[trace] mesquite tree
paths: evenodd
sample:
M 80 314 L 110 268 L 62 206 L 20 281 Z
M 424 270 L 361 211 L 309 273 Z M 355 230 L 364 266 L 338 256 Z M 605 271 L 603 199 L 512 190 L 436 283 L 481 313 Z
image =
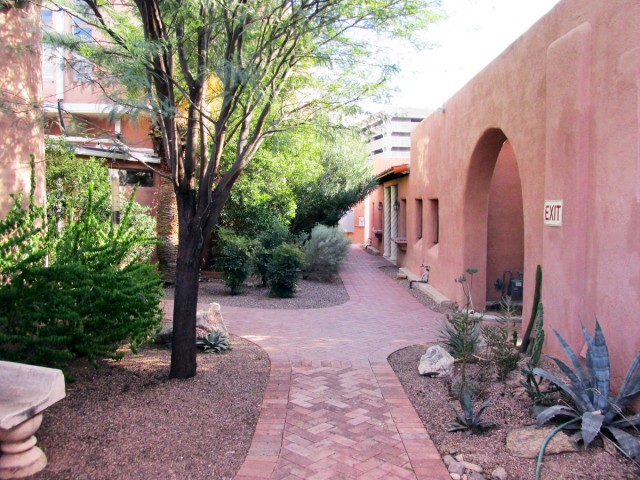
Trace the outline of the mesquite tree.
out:
M 200 260 L 208 236 L 215 225 L 234 184 L 265 138 L 280 130 L 302 123 L 315 112 L 350 106 L 382 85 L 390 72 L 376 51 L 383 38 L 407 36 L 432 20 L 435 2 L 428 0 L 265 0 L 251 2 L 246 0 L 135 0 L 116 5 L 102 0 L 79 0 L 62 7 L 96 29 L 92 43 L 58 38 L 57 42 L 75 50 L 95 63 L 93 79 L 109 97 L 136 110 L 146 110 L 158 125 L 163 149 L 177 202 L 179 231 L 174 312 L 174 333 L 170 377 L 185 378 L 196 375 L 195 320 Z M 233 155 L 222 155 L 231 148 Z

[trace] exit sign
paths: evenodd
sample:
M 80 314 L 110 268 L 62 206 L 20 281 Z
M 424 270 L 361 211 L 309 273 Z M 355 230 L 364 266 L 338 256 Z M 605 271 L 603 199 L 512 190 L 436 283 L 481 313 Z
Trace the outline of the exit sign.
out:
M 563 200 L 545 200 L 544 207 L 544 225 L 551 226 L 562 226 Z

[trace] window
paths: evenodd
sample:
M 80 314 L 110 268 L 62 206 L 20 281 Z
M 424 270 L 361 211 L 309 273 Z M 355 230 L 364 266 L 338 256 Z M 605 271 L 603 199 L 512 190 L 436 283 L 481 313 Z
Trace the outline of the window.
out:
M 416 210 L 415 219 L 416 233 L 417 239 L 421 239 L 423 235 L 423 203 L 422 199 L 416 199 Z
M 73 35 L 79 40 L 85 41 L 87 42 L 92 41 L 92 29 L 89 25 L 84 22 L 76 20 L 73 26 Z
M 429 199 L 429 210 L 430 230 L 429 234 L 432 239 L 434 244 L 439 244 L 439 200 L 437 199 Z
M 391 151 L 400 152 L 408 152 L 410 151 L 410 147 L 393 147 L 392 146 Z
M 411 133 L 409 132 L 392 132 L 392 136 L 395 137 L 410 137 Z
M 43 44 L 42 49 L 42 72 L 43 80 L 53 80 L 54 76 L 56 62 L 55 49 L 52 45 L 48 44 Z
M 119 177 L 121 186 L 132 186 L 137 185 L 141 187 L 153 187 L 154 185 L 153 172 L 146 170 L 123 169 L 119 169 L 118 172 Z
M 377 149 L 373 151 L 372 154 L 375 155 L 383 153 L 383 149 Z

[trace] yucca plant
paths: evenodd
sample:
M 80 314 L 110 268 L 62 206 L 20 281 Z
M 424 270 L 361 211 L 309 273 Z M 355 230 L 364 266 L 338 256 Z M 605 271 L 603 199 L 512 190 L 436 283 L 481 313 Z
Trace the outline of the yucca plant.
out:
M 598 434 L 608 433 L 617 443 L 624 454 L 631 458 L 640 456 L 640 442 L 621 428 L 640 426 L 640 415 L 624 416 L 623 409 L 640 394 L 640 353 L 634 358 L 617 396 L 610 396 L 610 358 L 605 338 L 599 323 L 596 320 L 595 333 L 593 340 L 582 324 L 582 330 L 587 343 L 586 370 L 582 365 L 577 355 L 559 333 L 555 333 L 574 369 L 555 357 L 550 357 L 568 378 L 571 383 L 566 383 L 544 369 L 534 368 L 533 373 L 552 382 L 571 398 L 574 406 L 555 405 L 541 412 L 537 417 L 537 424 L 541 425 L 557 416 L 580 419 L 582 429 L 573 437 L 574 441 L 582 440 L 585 446 L 589 445 Z
M 231 345 L 230 347 L 228 336 L 224 334 L 217 331 L 214 331 L 207 336 L 199 338 L 196 343 L 196 347 L 203 349 L 207 353 L 220 353 L 224 351 L 231 350 Z
M 470 433 L 481 433 L 493 426 L 493 424 L 483 422 L 481 416 L 490 404 L 489 400 L 483 402 L 478 411 L 474 413 L 474 402 L 469 388 L 465 385 L 461 388 L 460 401 L 461 410 L 458 410 L 454 404 L 450 402 L 446 402 L 456 414 L 456 421 L 452 421 L 448 432 L 463 431 Z

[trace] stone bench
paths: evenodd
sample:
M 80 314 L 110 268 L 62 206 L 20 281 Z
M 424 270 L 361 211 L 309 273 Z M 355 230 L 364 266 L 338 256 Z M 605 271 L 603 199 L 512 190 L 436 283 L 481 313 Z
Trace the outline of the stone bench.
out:
M 37 473 L 46 466 L 47 460 L 43 451 L 35 445 L 37 441 L 34 435 L 42 421 L 42 412 L 49 406 L 65 397 L 65 387 L 64 376 L 60 370 L 10 362 L 0 361 L 0 451 L 0 479 L 22 478 Z

